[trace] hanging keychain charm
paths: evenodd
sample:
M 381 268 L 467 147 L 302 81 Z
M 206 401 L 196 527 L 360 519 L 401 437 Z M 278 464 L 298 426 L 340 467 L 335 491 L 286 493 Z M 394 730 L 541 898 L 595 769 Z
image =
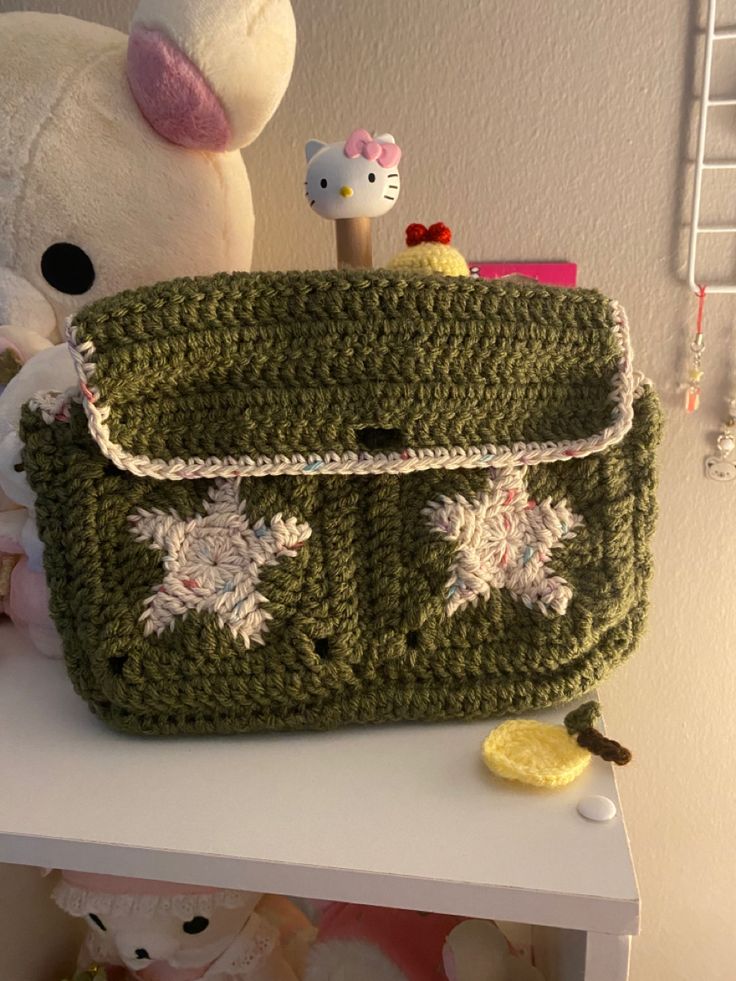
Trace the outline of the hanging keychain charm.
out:
M 727 417 L 724 421 L 716 441 L 717 453 L 706 458 L 705 465 L 706 476 L 710 479 L 717 482 L 730 482 L 736 479 L 736 460 L 733 456 L 736 445 L 736 397 L 730 397 L 728 401 L 729 412 Z
M 704 309 L 706 293 L 706 286 L 700 286 L 698 292 L 699 297 L 696 330 L 690 345 L 692 356 L 691 364 L 688 376 L 685 403 L 686 412 L 691 414 L 699 410 L 702 390 L 701 383 L 703 377 L 702 362 L 705 345 L 703 330 L 704 320 Z

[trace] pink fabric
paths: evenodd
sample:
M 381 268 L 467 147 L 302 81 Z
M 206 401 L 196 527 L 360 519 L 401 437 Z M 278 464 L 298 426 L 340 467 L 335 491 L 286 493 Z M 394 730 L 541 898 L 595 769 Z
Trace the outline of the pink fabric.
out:
M 538 262 L 499 263 L 477 262 L 470 260 L 471 275 L 481 278 L 501 278 L 513 275 L 521 275 L 537 280 L 539 283 L 565 287 L 575 287 L 577 283 L 577 264 L 567 262 Z
M 127 72 L 131 91 L 143 115 L 156 132 L 170 142 L 188 148 L 222 152 L 228 148 L 231 138 L 231 127 L 221 103 L 197 67 L 172 41 L 159 31 L 136 27 L 131 34 L 128 47 Z
M 49 612 L 49 593 L 45 575 L 41 572 L 35 572 L 30 569 L 28 560 L 24 555 L 16 564 L 11 574 L 9 595 L 6 600 L 7 612 L 15 624 L 22 627 L 31 625 L 53 631 L 53 625 Z
M 404 973 L 409 981 L 425 981 L 444 978 L 443 949 L 447 937 L 454 928 L 468 918 L 462 917 L 339 903 L 333 903 L 325 912 L 319 927 L 318 941 L 341 940 L 361 941 L 378 948 Z
M 1 535 L 0 536 L 0 558 L 3 554 L 8 555 L 23 555 L 23 547 L 18 541 L 13 538 Z
M 362 156 L 371 161 L 376 161 L 381 167 L 388 168 L 398 165 L 401 158 L 402 152 L 396 144 L 390 143 L 385 143 L 374 140 L 369 132 L 363 129 L 358 129 L 353 132 L 346 142 L 344 149 L 345 156 L 352 159 Z
M 165 896 L 211 894 L 222 891 L 220 887 L 186 885 L 164 881 L 150 880 L 76 871 L 62 871 L 62 878 L 71 885 L 88 890 L 111 894 L 134 895 L 148 895 Z

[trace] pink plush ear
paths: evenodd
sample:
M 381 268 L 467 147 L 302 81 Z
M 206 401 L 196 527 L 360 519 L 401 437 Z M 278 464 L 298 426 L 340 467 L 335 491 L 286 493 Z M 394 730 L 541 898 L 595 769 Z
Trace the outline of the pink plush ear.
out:
M 134 97 L 143 115 L 155 131 L 170 142 L 188 148 L 220 152 L 227 149 L 232 137 L 231 128 L 225 112 L 219 100 L 197 67 L 175 44 L 160 31 L 135 26 L 129 38 L 127 65 L 128 80 Z

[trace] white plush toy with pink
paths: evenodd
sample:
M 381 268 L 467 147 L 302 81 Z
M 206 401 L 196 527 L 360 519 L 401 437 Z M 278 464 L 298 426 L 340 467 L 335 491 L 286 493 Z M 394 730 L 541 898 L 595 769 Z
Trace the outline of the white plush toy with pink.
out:
M 52 894 L 60 908 L 87 923 L 87 934 L 77 962 L 81 971 L 96 965 L 105 969 L 109 981 L 431 981 L 543 981 L 542 975 L 516 949 L 493 922 L 446 915 L 333 902 L 312 904 L 322 912 L 317 931 L 294 904 L 286 898 L 239 891 L 66 871 Z
M 129 36 L 108 28 L 61 15 L 22 13 L 0 14 L 0 605 L 46 654 L 58 649 L 56 634 L 51 622 L 30 493 L 23 477 L 18 434 L 19 407 L 39 390 L 62 390 L 74 383 L 74 371 L 61 339 L 64 320 L 92 300 L 130 288 L 180 276 L 250 268 L 254 223 L 249 181 L 239 150 L 256 138 L 280 102 L 290 78 L 295 48 L 295 25 L 289 0 L 140 0 Z
M 94 965 L 105 969 L 109 981 L 289 981 L 300 981 L 313 931 L 305 916 L 288 899 L 257 893 L 79 872 L 64 872 L 52 895 L 58 906 L 70 915 L 85 920 L 87 931 L 77 964 L 82 971 Z

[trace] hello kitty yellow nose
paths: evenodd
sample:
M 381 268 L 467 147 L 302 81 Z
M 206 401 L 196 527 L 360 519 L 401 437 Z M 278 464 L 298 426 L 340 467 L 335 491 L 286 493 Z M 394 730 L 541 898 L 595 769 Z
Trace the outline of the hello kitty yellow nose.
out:
M 346 198 L 352 196 L 354 192 L 352 188 L 348 186 L 343 186 L 340 190 L 340 195 Z

